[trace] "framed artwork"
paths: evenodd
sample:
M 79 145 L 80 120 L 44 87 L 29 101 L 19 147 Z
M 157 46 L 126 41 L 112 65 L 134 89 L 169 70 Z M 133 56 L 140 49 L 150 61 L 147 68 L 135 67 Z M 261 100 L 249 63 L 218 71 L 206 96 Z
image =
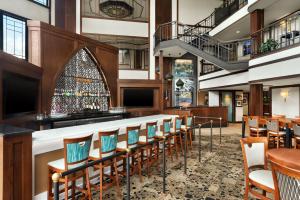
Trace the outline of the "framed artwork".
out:
M 236 107 L 242 107 L 242 101 L 241 100 L 237 100 L 236 103 Z
M 236 95 L 236 100 L 242 100 L 243 96 L 241 95 Z
M 244 97 L 243 100 L 243 105 L 247 105 L 248 103 L 248 99 Z

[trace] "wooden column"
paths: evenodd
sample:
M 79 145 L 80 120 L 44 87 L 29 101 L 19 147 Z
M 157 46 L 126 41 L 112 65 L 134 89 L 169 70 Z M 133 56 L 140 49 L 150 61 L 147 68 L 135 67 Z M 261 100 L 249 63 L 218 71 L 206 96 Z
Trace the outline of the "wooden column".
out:
M 7 125 L 0 125 L 0 178 L 0 199 L 7 200 L 9 199 L 14 200 L 32 200 L 32 131 L 28 129 L 19 128 Z
M 250 95 L 249 114 L 253 116 L 263 116 L 263 85 L 261 84 L 251 84 L 250 87 Z
M 55 26 L 62 28 L 67 31 L 74 32 L 75 34 L 76 30 L 76 0 L 55 0 Z
M 259 48 L 262 41 L 262 35 L 258 33 L 255 33 L 264 27 L 264 10 L 254 10 L 250 15 L 250 33 L 253 40 L 253 43 L 252 48 L 253 52 L 257 52 L 257 51 Z

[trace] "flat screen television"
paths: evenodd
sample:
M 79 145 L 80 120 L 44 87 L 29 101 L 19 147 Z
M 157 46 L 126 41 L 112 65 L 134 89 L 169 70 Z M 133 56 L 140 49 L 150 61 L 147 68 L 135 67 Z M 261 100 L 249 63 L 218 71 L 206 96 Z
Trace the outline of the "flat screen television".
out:
M 27 114 L 36 113 L 37 109 L 38 94 L 39 84 L 39 80 L 27 77 L 13 73 L 9 72 L 3 72 L 3 118 L 7 118 L 19 116 Z
M 123 98 L 123 106 L 128 107 L 153 107 L 154 94 L 154 90 L 153 89 L 137 88 L 127 88 L 129 89 L 124 89 Z

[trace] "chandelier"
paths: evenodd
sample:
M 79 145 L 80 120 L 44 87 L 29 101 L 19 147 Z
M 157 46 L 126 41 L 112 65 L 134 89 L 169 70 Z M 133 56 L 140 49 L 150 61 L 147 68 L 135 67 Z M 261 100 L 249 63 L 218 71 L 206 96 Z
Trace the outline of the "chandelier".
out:
M 125 1 L 117 0 L 109 0 L 99 4 L 99 7 L 102 12 L 110 17 L 119 18 L 125 18 L 131 16 L 133 13 L 134 8 Z

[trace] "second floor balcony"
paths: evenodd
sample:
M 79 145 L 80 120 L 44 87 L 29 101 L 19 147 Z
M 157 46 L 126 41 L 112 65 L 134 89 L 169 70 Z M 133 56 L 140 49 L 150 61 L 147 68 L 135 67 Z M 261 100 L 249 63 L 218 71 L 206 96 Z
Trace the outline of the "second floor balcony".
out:
M 256 32 L 251 35 L 253 47 L 252 45 L 252 57 L 256 57 L 269 54 L 276 51 L 289 48 L 294 46 L 300 43 L 300 11 L 297 11 L 271 24 Z

